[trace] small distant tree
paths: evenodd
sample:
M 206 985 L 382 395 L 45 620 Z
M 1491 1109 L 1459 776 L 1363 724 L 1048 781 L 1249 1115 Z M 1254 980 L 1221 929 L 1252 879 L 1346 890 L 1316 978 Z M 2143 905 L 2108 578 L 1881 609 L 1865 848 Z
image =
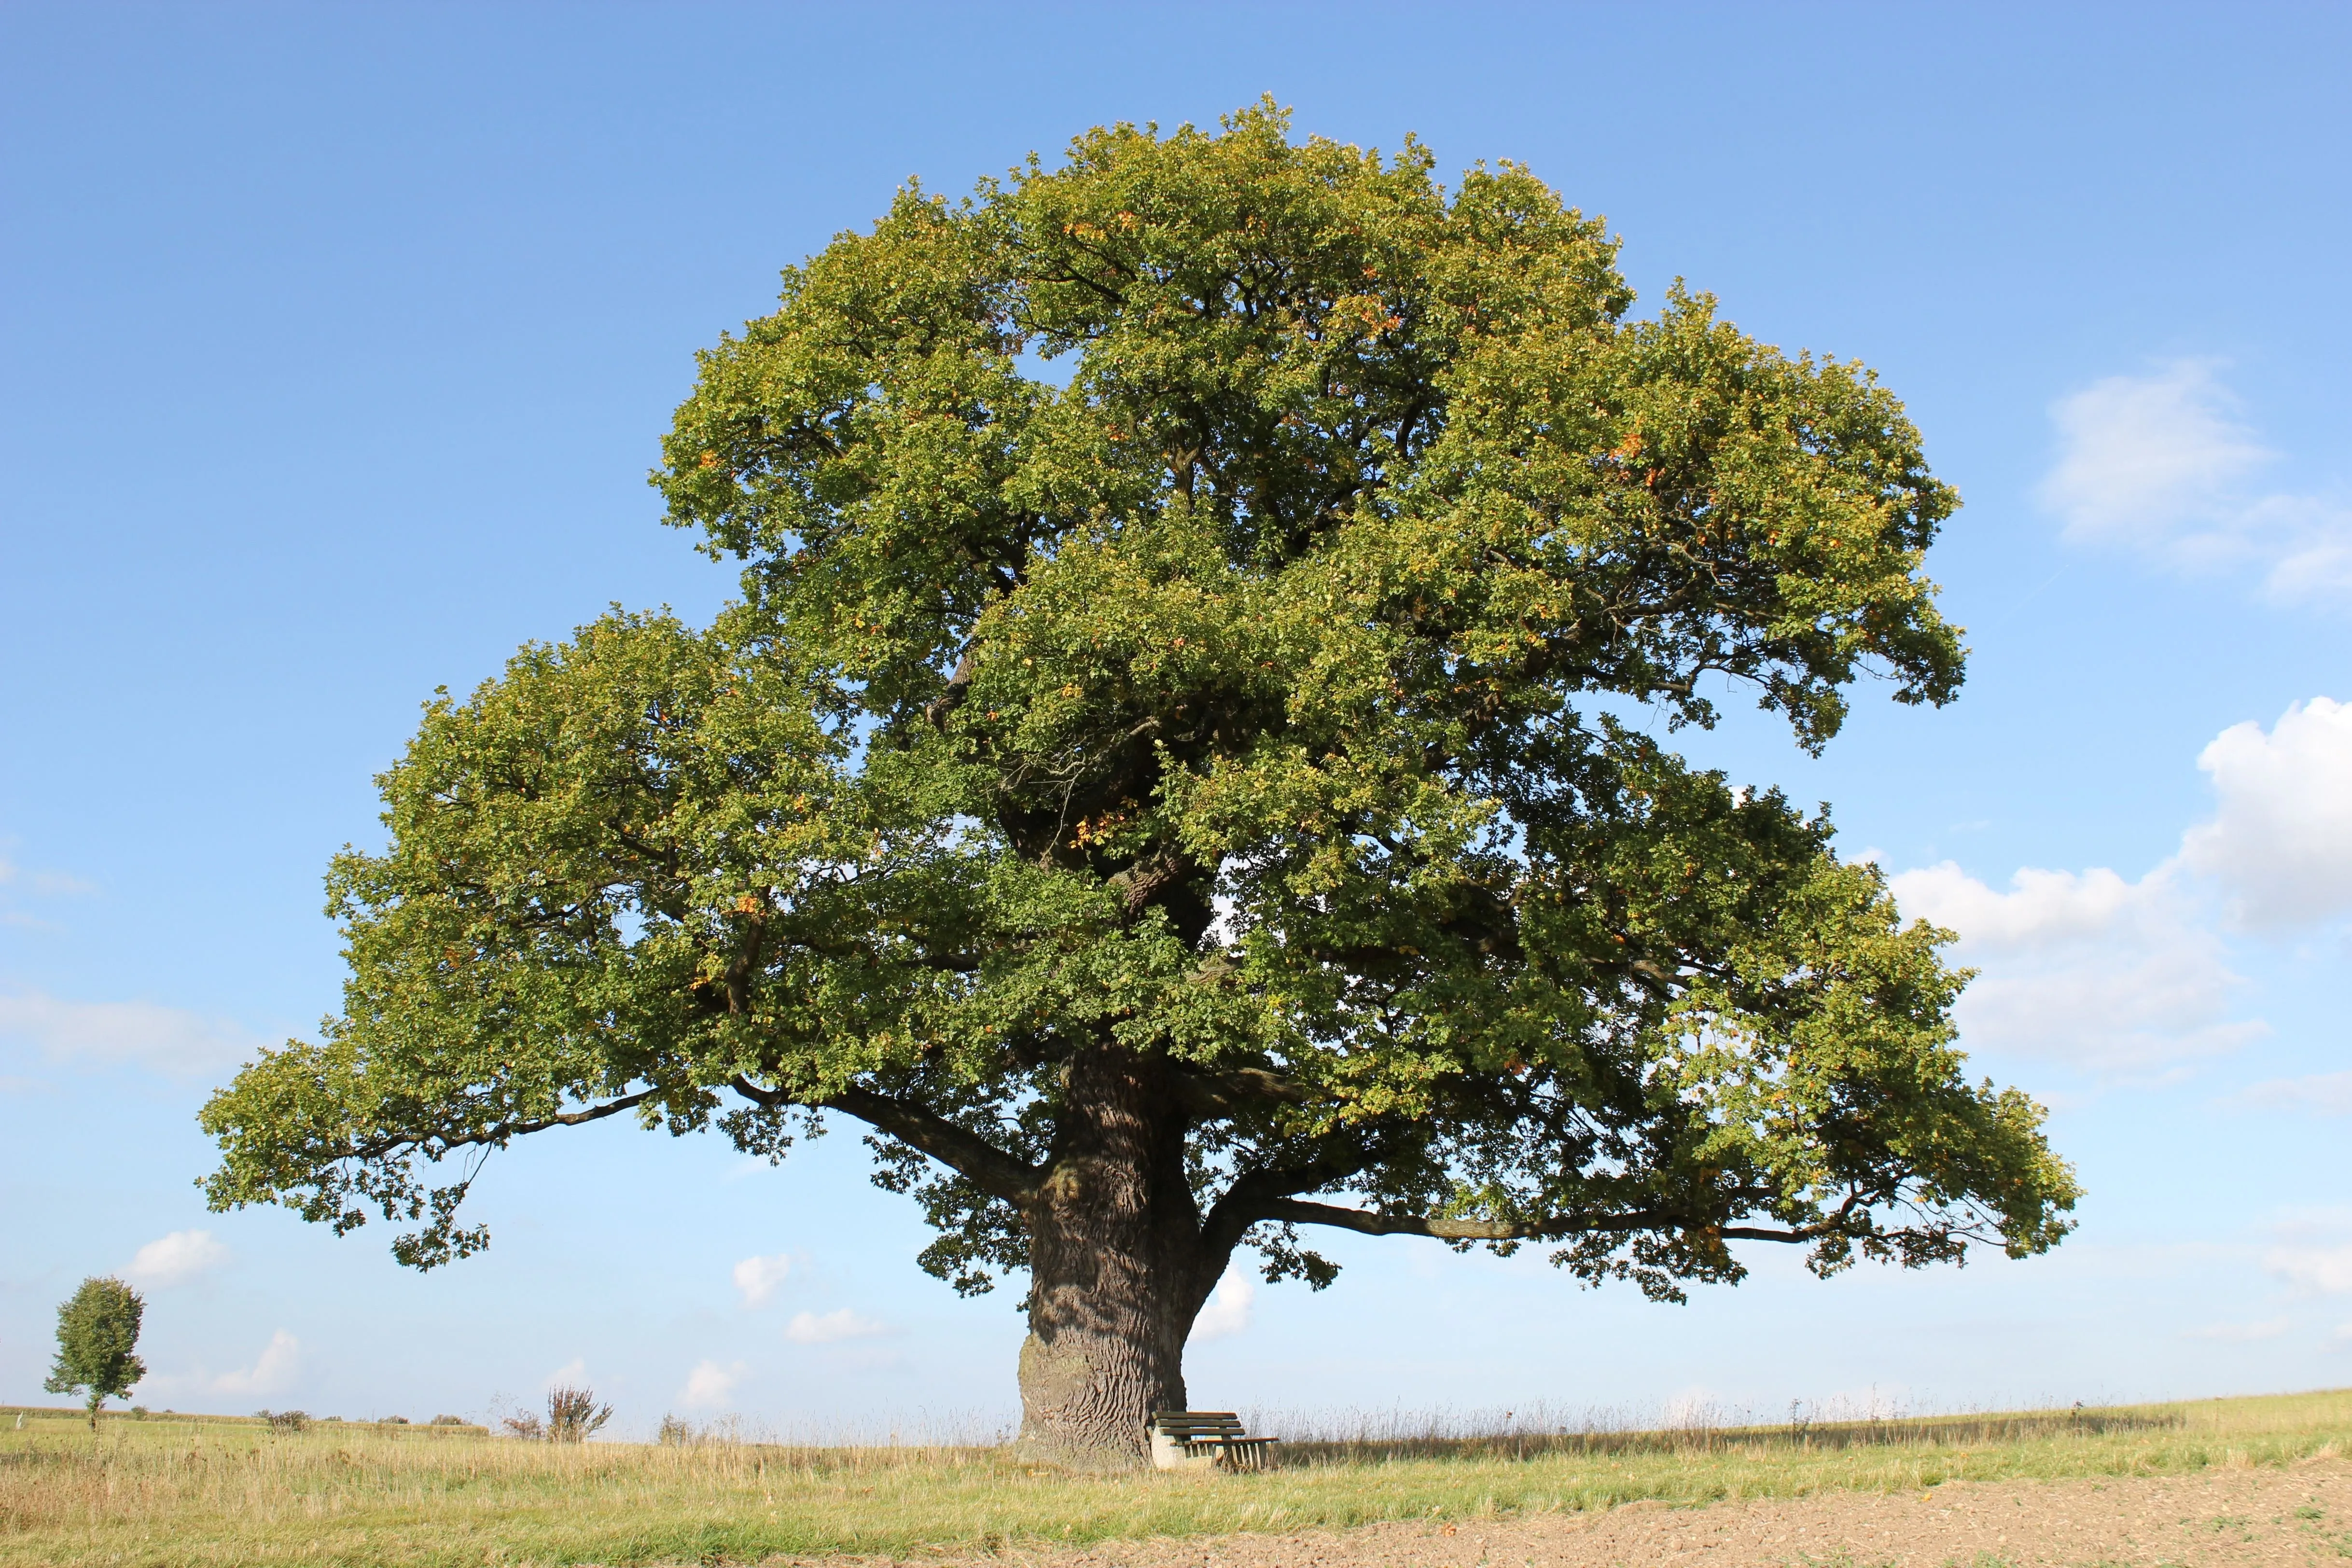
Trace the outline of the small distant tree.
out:
M 143 1363 L 134 1353 L 143 1317 L 143 1298 L 121 1281 L 109 1277 L 90 1277 L 58 1309 L 57 1356 L 44 1387 L 52 1394 L 85 1394 L 90 1425 L 95 1430 L 97 1414 L 106 1398 L 124 1396 L 146 1374 Z

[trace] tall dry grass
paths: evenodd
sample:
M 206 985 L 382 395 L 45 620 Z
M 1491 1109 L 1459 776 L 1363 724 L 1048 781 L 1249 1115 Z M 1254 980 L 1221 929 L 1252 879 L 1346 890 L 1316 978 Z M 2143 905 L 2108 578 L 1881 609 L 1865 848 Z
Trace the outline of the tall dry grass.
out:
M 2132 1409 L 1625 1430 L 1482 1432 L 1425 1421 L 1418 1430 L 1338 1417 L 1304 1434 L 1286 1468 L 1262 1475 L 1076 1477 L 1025 1466 L 1003 1448 L 916 1446 L 845 1448 L 714 1440 L 681 1445 L 530 1443 L 417 1428 L 321 1424 L 302 1434 L 276 1433 L 253 1421 L 110 1420 L 96 1437 L 67 1417 L 41 1417 L 15 1431 L 0 1410 L 0 1564 L 446 1564 L 750 1563 L 772 1554 L 919 1550 L 1321 1527 L 1408 1517 L 1459 1517 L 1600 1508 L 1646 1498 L 1679 1504 L 1850 1488 L 1887 1491 L 1965 1479 L 2181 1473 L 2213 1465 L 2273 1465 L 2352 1448 L 2352 1391 Z

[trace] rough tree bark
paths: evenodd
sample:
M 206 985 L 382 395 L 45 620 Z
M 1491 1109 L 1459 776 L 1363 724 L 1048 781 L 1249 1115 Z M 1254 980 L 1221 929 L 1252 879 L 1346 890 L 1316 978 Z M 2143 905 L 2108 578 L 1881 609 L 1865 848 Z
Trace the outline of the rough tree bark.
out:
M 1033 1281 L 1026 1305 L 1030 1329 L 1019 1360 L 1023 1447 L 1035 1457 L 1087 1469 L 1140 1464 L 1149 1452 L 1145 1425 L 1153 1411 L 1185 1407 L 1182 1354 L 1193 1321 L 1221 1275 L 1231 1249 L 1207 1242 L 1185 1171 L 1183 1117 L 1164 1061 L 1106 1045 L 1073 1060 L 1049 1174 L 1028 1206 Z

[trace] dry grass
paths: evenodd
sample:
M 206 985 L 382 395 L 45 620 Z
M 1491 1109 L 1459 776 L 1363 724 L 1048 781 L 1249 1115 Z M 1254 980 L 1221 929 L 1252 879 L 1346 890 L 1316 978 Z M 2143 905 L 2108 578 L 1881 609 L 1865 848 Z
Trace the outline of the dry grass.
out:
M 1076 1477 L 1027 1468 L 999 1448 L 530 1444 L 423 1428 L 321 1425 L 298 1436 L 244 1420 L 111 1419 L 96 1437 L 69 1419 L 45 1416 L 15 1431 L 0 1410 L 0 1564 L 479 1564 L 755 1562 L 772 1553 L 923 1553 L 926 1550 L 1349 1525 L 1381 1520 L 1485 1517 L 1603 1508 L 1644 1498 L 1682 1504 L 1844 1490 L 1894 1491 L 1970 1480 L 2191 1473 L 2217 1467 L 2270 1467 L 2352 1448 L 2352 1391 L 2121 1410 L 1627 1434 L 1388 1437 L 1391 1452 L 1344 1443 L 1307 1445 L 1290 1466 L 1265 1475 Z

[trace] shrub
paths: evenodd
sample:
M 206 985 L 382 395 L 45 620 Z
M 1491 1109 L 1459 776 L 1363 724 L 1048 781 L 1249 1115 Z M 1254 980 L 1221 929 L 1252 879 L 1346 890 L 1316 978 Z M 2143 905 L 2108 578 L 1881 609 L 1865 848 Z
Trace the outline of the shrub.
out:
M 656 1437 L 657 1443 L 666 1446 L 686 1446 L 694 1442 L 696 1436 L 695 1430 L 691 1425 L 671 1414 L 666 1413 L 661 1419 Z
M 462 1416 L 443 1414 L 435 1416 L 429 1425 L 436 1427 L 448 1426 L 465 1426 L 470 1424 Z
M 612 1416 L 611 1405 L 598 1406 L 592 1389 L 564 1385 L 550 1389 L 547 1400 L 546 1438 L 552 1442 L 580 1442 L 607 1423 Z
M 263 1409 L 256 1412 L 256 1417 L 267 1423 L 274 1432 L 299 1433 L 307 1430 L 312 1419 L 308 1413 L 300 1410 L 273 1411 Z
M 535 1413 L 525 1413 L 503 1418 L 502 1425 L 510 1436 L 520 1438 L 536 1440 L 546 1435 L 541 1419 Z

